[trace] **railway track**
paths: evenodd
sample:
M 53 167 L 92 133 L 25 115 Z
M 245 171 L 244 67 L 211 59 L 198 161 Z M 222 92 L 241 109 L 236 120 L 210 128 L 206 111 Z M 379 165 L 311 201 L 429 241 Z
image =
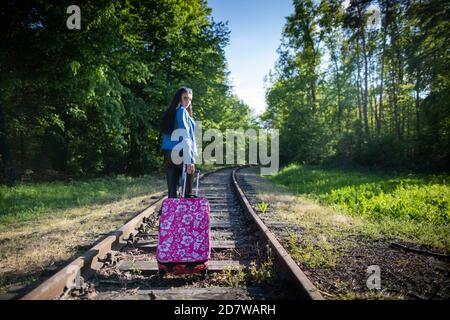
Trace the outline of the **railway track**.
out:
M 183 299 L 193 300 L 226 299 L 234 300 L 249 299 L 309 299 L 320 300 L 322 297 L 280 244 L 270 230 L 270 221 L 262 221 L 251 206 L 258 201 L 255 193 L 249 184 L 239 177 L 239 168 L 224 168 L 202 176 L 199 195 L 208 198 L 210 205 L 211 237 L 212 243 L 208 277 L 204 278 L 199 275 L 174 276 L 169 274 L 163 276 L 159 275 L 155 257 L 158 233 L 158 213 L 164 196 L 160 197 L 149 207 L 118 230 L 110 234 L 83 255 L 72 262 L 21 299 L 41 299 Z

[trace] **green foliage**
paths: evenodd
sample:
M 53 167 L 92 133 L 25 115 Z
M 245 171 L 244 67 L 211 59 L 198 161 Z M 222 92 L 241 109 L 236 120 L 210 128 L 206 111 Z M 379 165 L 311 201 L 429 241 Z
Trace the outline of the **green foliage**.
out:
M 314 1 L 306 0 L 294 0 L 294 11 L 287 19 L 278 53 L 279 57 L 274 69 L 268 74 L 266 96 L 268 107 L 262 117 L 266 126 L 280 129 L 280 160 L 283 165 L 292 162 L 311 164 L 332 163 L 355 164 L 427 170 L 448 170 L 450 161 L 449 109 L 448 99 L 450 90 L 448 48 L 450 37 L 449 1 L 416 1 L 404 2 L 358 0 L 349 2 L 345 9 L 341 1 L 329 0 Z M 378 6 L 381 12 L 381 25 L 376 28 L 368 26 L 365 12 L 371 4 Z
M 139 268 L 134 257 L 133 256 L 133 261 L 132 259 L 130 270 L 131 274 L 136 275 L 140 275 L 142 272 Z
M 266 211 L 268 207 L 268 203 L 267 203 L 263 201 L 258 205 L 258 207 L 261 211 L 264 214 Z
M 273 256 L 269 255 L 268 259 L 258 264 L 253 260 L 248 268 L 242 267 L 232 267 L 230 266 L 224 269 L 222 273 L 216 276 L 225 285 L 231 287 L 241 287 L 245 286 L 249 284 L 262 283 L 273 283 L 275 276 L 274 264 L 274 260 Z
M 235 288 L 245 286 L 246 282 L 247 274 L 245 270 L 245 268 L 233 267 L 230 266 L 225 268 L 223 272 L 219 275 L 218 276 L 224 283 L 227 286 Z
M 275 273 L 276 275 L 275 266 L 275 259 L 272 252 L 271 248 L 267 246 L 268 252 L 268 256 L 266 260 L 259 263 L 259 265 L 254 261 L 252 261 L 249 268 L 248 281 L 250 283 L 273 283 L 275 280 Z
M 450 211 L 449 204 L 450 198 L 449 187 L 441 185 L 428 185 L 423 186 L 409 185 L 407 180 L 401 180 L 399 185 L 393 190 L 386 194 L 383 190 L 385 185 L 364 184 L 356 187 L 346 187 L 332 192 L 326 200 L 334 203 L 338 203 L 347 209 L 359 214 L 366 214 L 374 217 L 387 216 L 400 219 L 411 219 L 439 224 L 446 224 L 450 222 Z M 407 183 L 403 187 L 403 181 Z
M 412 220 L 422 223 L 430 223 L 436 225 L 448 226 L 450 222 L 450 188 L 448 175 L 394 174 L 356 170 L 329 169 L 316 166 L 309 166 L 289 165 L 272 178 L 275 182 L 282 183 L 297 193 L 307 195 L 329 205 L 337 205 L 343 208 L 349 213 L 366 216 L 375 219 L 389 217 L 399 221 L 404 220 Z
M 0 116 L 5 117 L 6 128 L 0 130 L 5 132 L 12 155 L 20 174 L 27 169 L 39 170 L 50 169 L 82 176 L 115 173 L 144 174 L 161 167 L 162 158 L 159 129 L 160 119 L 177 88 L 187 84 L 194 92 L 193 106 L 195 119 L 203 122 L 203 128 L 246 127 L 250 125 L 250 108 L 232 94 L 228 81 L 224 48 L 228 42 L 229 32 L 225 23 L 210 20 L 211 10 L 203 0 L 188 1 L 183 0 L 82 1 L 76 4 L 81 8 L 81 30 L 68 30 L 64 24 L 68 16 L 66 9 L 71 3 L 50 4 L 46 1 L 27 1 L 3 3 L 0 9 L 2 47 L 0 53 L 0 82 L 2 90 L 0 97 Z

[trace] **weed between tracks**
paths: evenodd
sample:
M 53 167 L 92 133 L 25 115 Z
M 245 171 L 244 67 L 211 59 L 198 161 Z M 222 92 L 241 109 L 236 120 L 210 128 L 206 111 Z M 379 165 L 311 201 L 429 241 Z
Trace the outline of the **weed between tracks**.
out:
M 263 248 L 256 247 L 256 251 L 259 256 L 257 260 L 251 260 L 249 267 L 235 267 L 229 266 L 221 273 L 213 274 L 211 283 L 214 285 L 223 285 L 233 287 L 239 287 L 269 284 L 269 285 L 274 283 L 276 275 L 274 262 L 275 262 L 272 252 L 269 247 Z M 261 252 L 265 249 L 268 251 L 266 252 Z
M 254 261 L 252 261 L 249 267 L 227 267 L 223 272 L 219 273 L 213 275 L 211 281 L 211 285 L 218 285 L 227 286 L 235 288 L 240 287 L 260 285 L 265 284 L 269 284 L 273 283 L 274 277 L 273 261 L 269 261 L 263 262 L 259 265 Z

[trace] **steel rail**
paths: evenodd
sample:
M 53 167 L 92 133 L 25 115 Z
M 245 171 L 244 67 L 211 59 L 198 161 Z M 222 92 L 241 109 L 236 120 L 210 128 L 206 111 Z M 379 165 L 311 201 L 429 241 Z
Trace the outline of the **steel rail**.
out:
M 255 222 L 259 229 L 264 235 L 269 245 L 274 252 L 280 263 L 280 265 L 286 272 L 286 276 L 299 291 L 299 292 L 304 298 L 312 300 L 324 300 L 324 299 L 318 290 L 307 277 L 297 264 L 279 242 L 274 235 L 259 217 L 253 209 L 245 194 L 239 185 L 236 175 L 237 171 L 244 167 L 241 167 L 233 170 L 232 175 L 233 185 L 244 210 L 252 219 Z
M 160 192 L 152 195 L 152 199 L 157 199 L 148 207 L 117 230 L 108 234 L 107 236 L 81 256 L 77 258 L 37 287 L 22 297 L 21 300 L 48 300 L 60 298 L 65 292 L 74 288 L 77 283 L 77 278 L 81 275 L 83 279 L 87 279 L 104 265 L 104 258 L 111 251 L 119 251 L 126 245 L 128 240 L 133 240 L 140 228 L 150 216 L 157 211 L 166 197 L 164 192 Z M 315 300 L 323 300 L 323 298 L 311 282 L 301 270 L 267 227 L 254 211 L 238 182 L 236 176 L 237 171 L 244 167 L 240 167 L 233 170 L 231 174 L 235 192 L 244 210 L 252 219 L 264 235 L 268 243 L 275 253 L 276 257 L 290 282 L 298 290 L 303 298 Z M 201 174 L 200 180 L 211 174 L 230 167 L 224 167 L 217 170 Z
M 159 192 L 149 196 L 156 199 L 151 205 L 129 221 L 116 231 L 110 233 L 97 244 L 82 255 L 71 262 L 62 269 L 31 291 L 19 299 L 22 300 L 53 300 L 63 295 L 65 291 L 74 287 L 77 282 L 77 277 L 81 276 L 86 279 L 103 266 L 102 258 L 109 252 L 113 250 L 118 251 L 127 244 L 127 239 L 133 239 L 135 235 L 139 232 L 138 228 L 161 206 L 162 202 L 166 197 L 165 192 Z M 200 180 L 212 173 L 225 169 L 225 167 L 202 174 L 201 173 Z

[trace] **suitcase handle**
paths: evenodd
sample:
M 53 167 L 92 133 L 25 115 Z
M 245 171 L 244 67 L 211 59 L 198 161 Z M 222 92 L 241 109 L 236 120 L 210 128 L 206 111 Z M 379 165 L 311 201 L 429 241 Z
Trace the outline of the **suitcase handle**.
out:
M 200 169 L 197 173 L 196 186 L 196 191 L 195 196 L 198 197 L 199 180 L 200 174 Z
M 182 198 L 186 197 L 185 196 L 185 192 L 187 177 L 186 169 L 186 165 L 184 163 L 182 166 Z M 196 188 L 195 197 L 198 197 L 199 179 L 200 171 L 199 169 L 197 172 Z

